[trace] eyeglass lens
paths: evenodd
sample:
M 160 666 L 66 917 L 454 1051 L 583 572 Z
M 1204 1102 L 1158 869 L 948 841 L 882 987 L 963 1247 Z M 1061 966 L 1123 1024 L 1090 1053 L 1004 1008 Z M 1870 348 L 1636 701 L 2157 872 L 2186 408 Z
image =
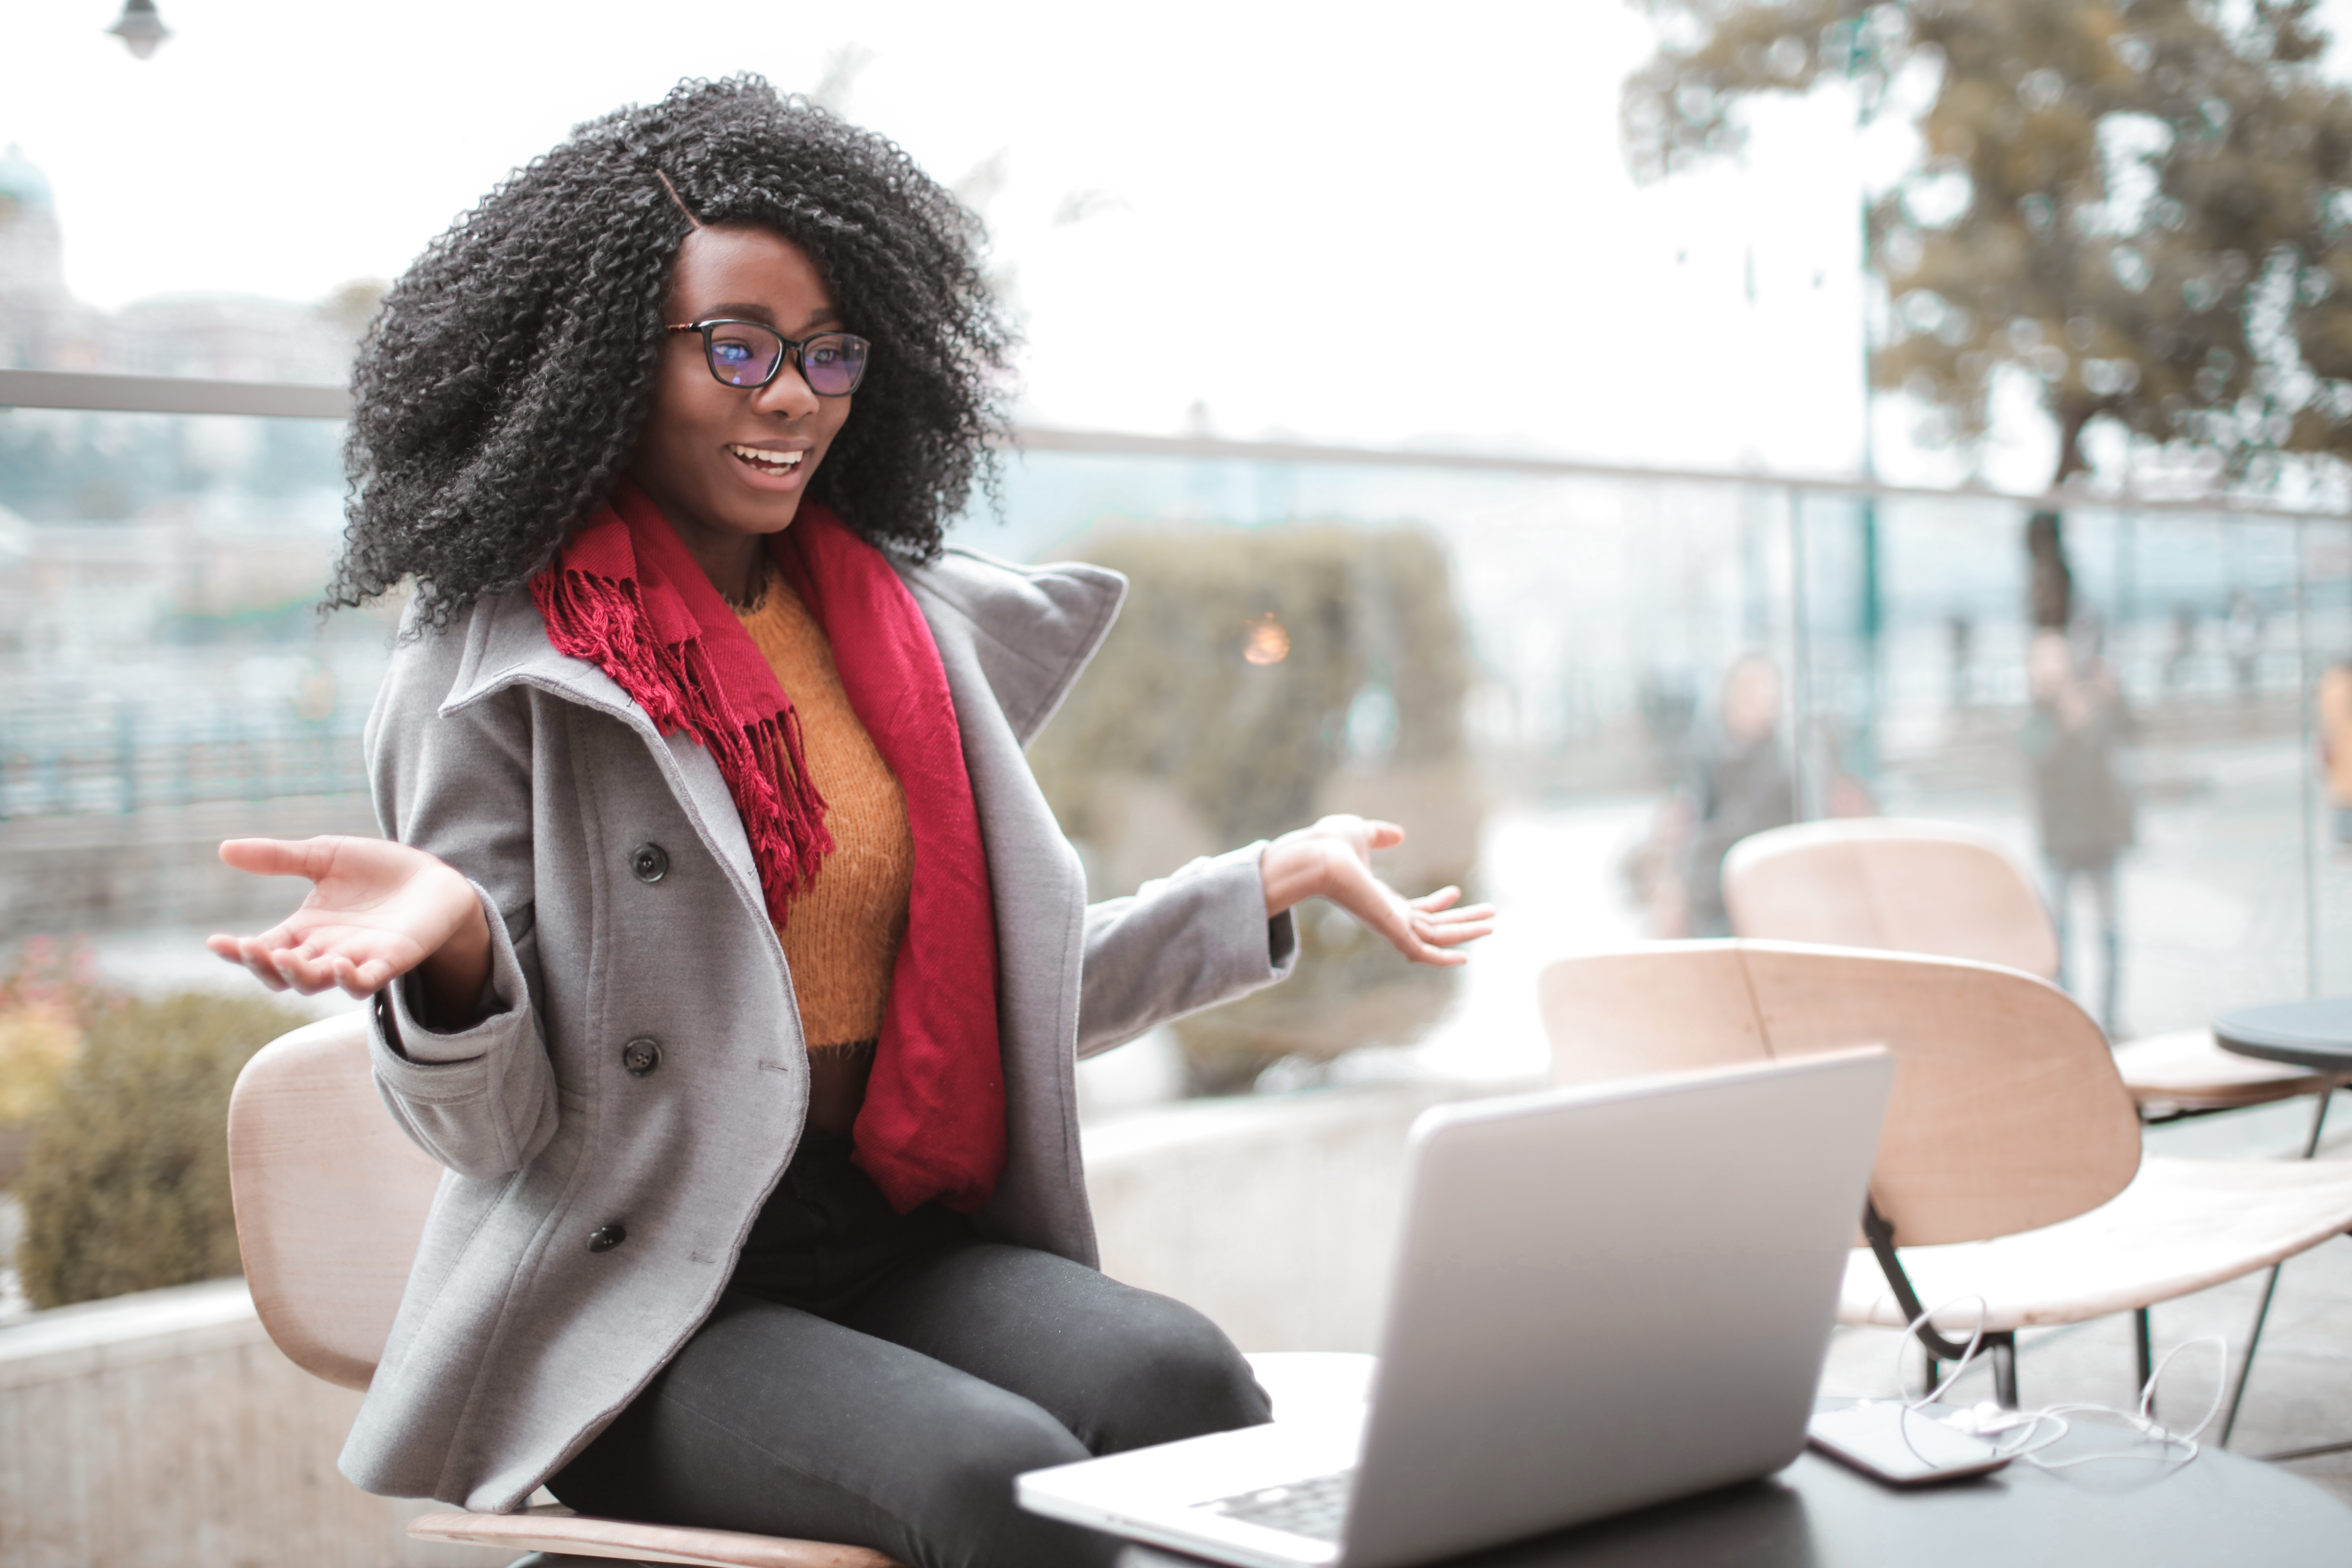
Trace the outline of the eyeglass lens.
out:
M 721 381 L 739 387 L 759 387 L 773 378 L 788 341 L 772 330 L 745 321 L 712 324 L 708 334 L 708 359 L 713 374 Z M 828 396 L 848 395 L 862 379 L 867 346 L 864 340 L 848 333 L 824 333 L 803 342 L 800 356 L 800 371 L 813 392 Z

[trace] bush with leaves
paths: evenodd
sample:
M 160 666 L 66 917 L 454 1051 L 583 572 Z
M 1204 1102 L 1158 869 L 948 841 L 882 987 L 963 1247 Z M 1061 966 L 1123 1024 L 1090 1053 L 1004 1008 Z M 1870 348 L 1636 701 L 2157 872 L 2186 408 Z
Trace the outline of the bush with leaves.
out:
M 0 1187 L 9 1184 L 21 1168 L 33 1126 L 46 1114 L 91 1021 L 124 1000 L 97 979 L 93 956 L 84 945 L 64 946 L 47 936 L 29 941 L 0 972 Z
M 227 1100 L 238 1070 L 262 1044 L 307 1021 L 305 1016 L 271 1001 L 187 992 L 158 1000 L 127 1002 L 97 1014 L 36 1130 L 26 1169 L 13 1188 L 25 1211 L 17 1263 L 28 1298 L 44 1308 L 236 1274 L 240 1268 L 228 1188 L 226 1138 Z

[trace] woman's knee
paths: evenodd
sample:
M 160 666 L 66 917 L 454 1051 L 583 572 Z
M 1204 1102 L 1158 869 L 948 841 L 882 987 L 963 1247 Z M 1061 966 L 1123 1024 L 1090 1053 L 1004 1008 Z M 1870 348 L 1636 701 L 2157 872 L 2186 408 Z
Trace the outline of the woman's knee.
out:
M 1092 1452 L 1104 1454 L 1263 1423 L 1272 1418 L 1271 1404 L 1245 1359 L 1226 1334 L 1202 1312 L 1171 1299 L 1135 1290 L 1111 1365 L 1097 1368 L 1099 1394 L 1089 1429 L 1077 1434 Z
M 1017 1478 L 1024 1472 L 1082 1460 L 1088 1457 L 1085 1448 L 1051 1416 L 1033 1406 L 1024 1419 L 998 1412 L 995 1420 L 935 1435 L 933 1449 L 924 1456 L 919 1517 L 903 1520 L 919 1568 L 992 1568 L 995 1565 L 1108 1564 L 1117 1546 L 1111 1539 L 1026 1512 L 1016 1501 Z

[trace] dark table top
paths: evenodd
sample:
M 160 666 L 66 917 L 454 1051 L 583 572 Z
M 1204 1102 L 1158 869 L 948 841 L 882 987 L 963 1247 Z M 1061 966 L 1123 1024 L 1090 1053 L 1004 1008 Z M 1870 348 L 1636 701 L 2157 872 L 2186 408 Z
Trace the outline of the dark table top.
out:
M 2352 998 L 2333 998 L 2265 1005 L 2234 1010 L 2215 1020 L 2212 1027 L 2218 1044 L 2237 1054 L 2328 1071 L 2352 1072 Z
M 2092 1568 L 2111 1563 L 2140 1568 L 2299 1568 L 2352 1562 L 2352 1507 L 2284 1469 L 2208 1447 L 2188 1465 L 2118 1459 L 2052 1472 L 2017 1464 L 1988 1477 L 1910 1490 L 1885 1486 L 1811 1451 L 1770 1478 L 1453 1561 L 1446 1568 Z M 1198 1568 L 1182 1555 L 1131 1544 L 1121 1555 L 1118 1568 Z M 2074 1452 L 2082 1442 L 2110 1448 L 2122 1439 L 2120 1430 L 2104 1425 L 2068 1437 L 2050 1457 Z

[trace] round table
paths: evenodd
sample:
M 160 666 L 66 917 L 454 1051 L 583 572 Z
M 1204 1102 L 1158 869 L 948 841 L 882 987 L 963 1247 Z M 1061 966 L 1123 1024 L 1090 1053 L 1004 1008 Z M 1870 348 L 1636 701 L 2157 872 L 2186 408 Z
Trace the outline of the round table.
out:
M 2234 1010 L 2214 1021 L 2212 1028 L 2217 1043 L 2235 1054 L 2333 1073 L 2352 1075 L 2352 998 L 2331 998 L 2264 1005 Z
M 2235 1010 L 2215 1020 L 2211 1027 L 2217 1044 L 2232 1054 L 2314 1069 L 2337 1076 L 2352 1075 L 2352 998 L 2328 998 L 2257 1005 Z M 2308 1160 L 2316 1153 L 2333 1096 L 2334 1084 L 2323 1084 L 2316 1094 L 2313 1122 L 2302 1155 Z M 2255 1331 L 2269 1309 L 2268 1292 Z
M 1454 1568 L 1691 1568 L 1701 1563 L 1773 1568 L 2073 1568 L 2114 1563 L 2137 1568 L 2298 1568 L 2352 1560 L 2352 1509 L 2315 1485 L 2265 1464 L 2209 1447 L 2187 1466 L 2115 1461 L 2053 1473 L 2019 1465 L 1984 1478 L 1908 1490 L 1881 1484 L 1811 1451 L 1772 1477 L 1459 1559 Z M 1119 1568 L 1196 1568 L 1197 1559 L 1132 1544 L 1120 1554 Z

